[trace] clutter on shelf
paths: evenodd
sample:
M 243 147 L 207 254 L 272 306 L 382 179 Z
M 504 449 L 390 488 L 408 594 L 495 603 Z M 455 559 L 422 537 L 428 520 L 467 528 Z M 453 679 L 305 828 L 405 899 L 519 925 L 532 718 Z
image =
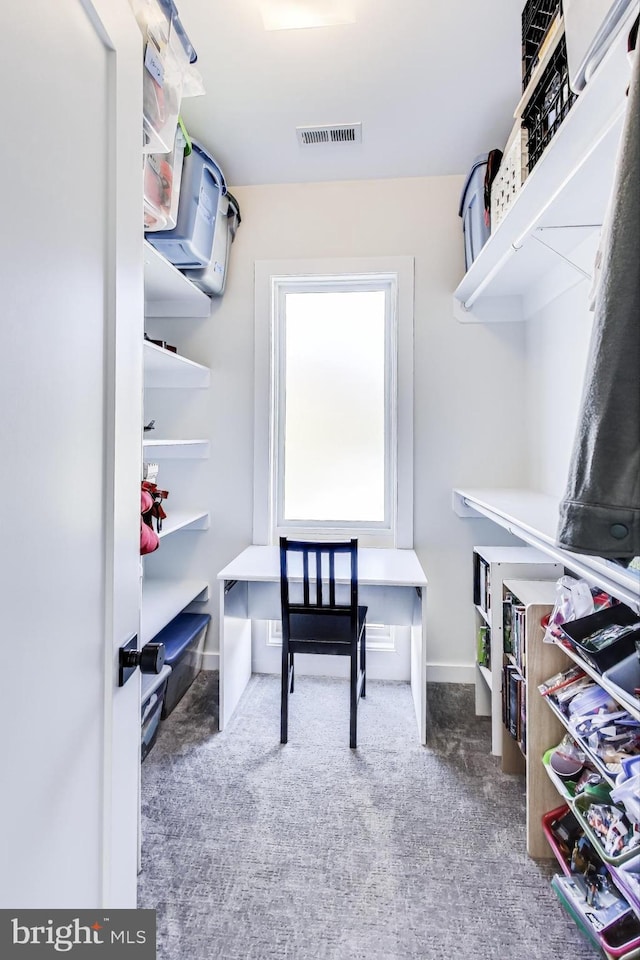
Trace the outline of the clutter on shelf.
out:
M 220 296 L 224 293 L 230 249 L 241 220 L 238 202 L 229 192 L 220 166 L 200 143 L 192 139 L 190 152 L 184 156 L 175 224 L 171 229 L 158 230 L 147 233 L 147 241 L 205 293 L 210 296 Z

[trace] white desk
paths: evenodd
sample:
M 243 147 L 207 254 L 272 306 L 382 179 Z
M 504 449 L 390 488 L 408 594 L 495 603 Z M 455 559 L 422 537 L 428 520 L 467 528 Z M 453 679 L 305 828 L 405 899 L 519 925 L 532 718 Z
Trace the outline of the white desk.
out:
M 254 546 L 247 548 L 218 573 L 220 597 L 220 730 L 228 723 L 251 676 L 251 620 L 281 620 L 279 546 Z M 414 551 L 404 549 L 358 548 L 359 603 L 368 606 L 368 617 L 370 622 L 411 627 L 411 685 L 420 742 L 426 745 L 426 593 L 427 579 Z M 342 569 L 336 560 L 336 581 L 346 589 L 348 581 L 347 571 Z

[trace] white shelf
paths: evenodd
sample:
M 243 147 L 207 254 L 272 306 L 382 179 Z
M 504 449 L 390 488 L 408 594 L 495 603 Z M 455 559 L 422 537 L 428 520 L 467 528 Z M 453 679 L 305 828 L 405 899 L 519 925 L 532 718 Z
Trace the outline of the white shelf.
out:
M 613 180 L 616 154 L 626 103 L 625 93 L 629 80 L 629 69 L 626 54 L 627 30 L 623 29 L 589 83 L 573 105 L 557 133 L 525 182 L 517 198 L 454 292 L 454 315 L 462 322 L 523 321 L 532 310 L 528 299 L 535 298 L 536 281 L 556 266 L 564 275 L 555 281 L 562 289 L 581 279 L 590 271 L 589 263 L 578 262 L 578 270 L 567 262 L 589 233 L 597 233 L 605 215 Z M 555 248 L 559 253 L 552 253 L 543 243 Z
M 142 645 L 150 641 L 167 624 L 190 603 L 195 600 L 207 601 L 210 587 L 206 581 L 192 580 L 144 579 L 142 588 L 141 624 L 140 628 Z
M 485 516 L 563 565 L 590 584 L 604 590 L 640 613 L 640 571 L 628 569 L 604 558 L 573 553 L 558 546 L 556 542 L 556 532 L 559 514 L 559 498 L 527 490 L 505 488 L 489 489 L 474 489 L 454 489 L 454 510 L 461 516 Z
M 144 244 L 144 269 L 145 317 L 200 318 L 210 316 L 211 302 L 209 298 L 160 254 L 145 239 Z
M 489 690 L 493 692 L 492 679 L 492 674 L 490 670 L 485 665 L 477 664 L 479 670 L 489 689 Z
M 206 511 L 177 511 L 171 510 L 162 524 L 162 529 L 159 535 L 160 539 L 166 538 L 172 534 L 182 530 L 205 530 L 209 528 L 209 513 Z
M 143 455 L 145 459 L 207 459 L 209 455 L 209 441 L 202 439 L 187 440 L 183 439 L 155 439 L 151 440 L 143 439 Z
M 490 627 L 490 620 L 488 615 L 486 611 L 478 604 L 476 604 L 475 607 L 476 610 L 484 622 Z
M 210 372 L 209 368 L 163 348 L 144 340 L 144 388 L 204 388 L 210 385 Z

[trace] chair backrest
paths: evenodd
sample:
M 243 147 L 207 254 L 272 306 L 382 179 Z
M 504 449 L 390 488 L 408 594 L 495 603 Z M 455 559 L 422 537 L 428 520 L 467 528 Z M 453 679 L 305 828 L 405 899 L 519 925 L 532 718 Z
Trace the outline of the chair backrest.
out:
M 358 539 L 335 542 L 323 542 L 295 541 L 281 536 L 280 543 L 281 594 L 283 631 L 288 629 L 288 618 L 291 613 L 340 614 L 350 617 L 353 629 L 357 625 L 358 610 Z M 341 582 L 336 586 L 336 560 L 338 556 L 338 577 Z

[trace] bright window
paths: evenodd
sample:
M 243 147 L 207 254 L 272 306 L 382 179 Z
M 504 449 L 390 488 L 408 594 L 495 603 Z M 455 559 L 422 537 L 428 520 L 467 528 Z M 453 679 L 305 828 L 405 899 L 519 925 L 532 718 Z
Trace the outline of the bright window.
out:
M 391 280 L 369 284 L 346 280 L 338 284 L 329 282 L 324 289 L 312 283 L 284 284 L 279 288 L 277 326 L 276 428 L 275 485 L 277 493 L 277 529 L 315 526 L 382 528 L 392 530 L 391 495 L 394 474 L 391 453 L 395 446 L 394 342 Z
M 256 263 L 256 361 L 254 507 L 254 542 L 276 542 L 279 535 L 307 537 L 357 536 L 362 546 L 412 546 L 413 262 L 407 257 L 373 261 Z M 348 267 L 366 263 L 374 269 L 354 270 Z M 341 269 L 321 269 L 339 264 Z

